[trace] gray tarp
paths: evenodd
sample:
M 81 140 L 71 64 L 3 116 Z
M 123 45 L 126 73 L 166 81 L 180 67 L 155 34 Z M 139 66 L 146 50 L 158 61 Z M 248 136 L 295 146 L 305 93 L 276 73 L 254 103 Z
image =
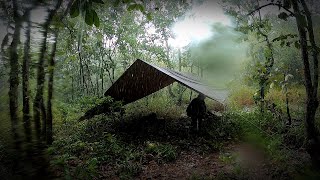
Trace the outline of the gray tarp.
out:
M 223 104 L 224 104 L 228 94 L 227 90 L 221 89 L 215 89 L 204 83 L 198 78 L 194 76 L 180 72 L 175 71 L 170 69 L 159 67 L 139 59 L 137 59 L 123 74 L 105 93 L 104 95 L 113 97 L 116 100 L 122 100 L 126 104 L 135 101 L 151 94 L 175 82 L 177 82 L 185 86 L 205 95 L 205 96 Z

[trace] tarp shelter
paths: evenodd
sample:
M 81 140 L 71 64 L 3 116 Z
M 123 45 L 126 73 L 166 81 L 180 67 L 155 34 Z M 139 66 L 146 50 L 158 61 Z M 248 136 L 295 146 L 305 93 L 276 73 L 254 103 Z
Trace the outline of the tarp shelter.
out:
M 180 72 L 165 68 L 154 65 L 139 59 L 137 59 L 110 88 L 106 91 L 104 95 L 113 97 L 116 100 L 122 100 L 126 104 L 130 103 L 149 95 L 175 82 L 177 82 L 185 86 L 214 100 L 223 104 L 227 97 L 227 91 L 222 89 L 215 89 L 204 83 L 198 78 L 194 76 Z

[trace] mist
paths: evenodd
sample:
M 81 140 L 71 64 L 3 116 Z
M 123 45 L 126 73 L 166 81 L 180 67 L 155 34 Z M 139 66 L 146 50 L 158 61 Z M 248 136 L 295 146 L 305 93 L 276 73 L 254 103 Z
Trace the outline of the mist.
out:
M 213 34 L 209 39 L 203 41 L 198 44 L 193 46 L 191 50 L 191 55 L 196 65 L 199 64 L 203 69 L 203 78 L 210 84 L 216 87 L 226 87 L 229 82 L 233 80 L 235 76 L 239 73 L 241 69 L 241 65 L 246 58 L 246 54 L 248 46 L 247 43 L 241 41 L 241 36 L 244 36 L 240 32 L 236 32 L 231 26 L 224 25 L 221 23 L 214 23 L 211 30 Z

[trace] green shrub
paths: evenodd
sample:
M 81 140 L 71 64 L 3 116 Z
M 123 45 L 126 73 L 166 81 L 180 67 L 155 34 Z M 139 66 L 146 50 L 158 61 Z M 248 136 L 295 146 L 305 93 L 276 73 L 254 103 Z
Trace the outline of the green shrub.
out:
M 273 117 L 269 112 L 262 113 L 257 109 L 251 112 L 233 111 L 227 113 L 227 119 L 233 119 L 238 122 L 238 126 L 239 125 L 242 132 L 242 139 L 245 141 L 250 143 L 259 148 L 264 150 L 273 160 L 277 161 L 283 161 L 287 158 L 286 153 L 284 148 L 283 150 L 283 135 L 284 129 L 283 131 L 284 126 L 282 126 L 283 122 L 281 122 Z
M 148 142 L 147 141 L 145 151 L 146 153 L 150 153 L 159 158 L 164 160 L 165 162 L 169 162 L 175 160 L 177 156 L 176 150 L 172 145 L 168 144 L 164 144 Z
M 253 96 L 255 92 L 255 90 L 249 87 L 245 86 L 239 86 L 241 87 L 233 88 L 232 92 L 230 92 L 230 95 L 228 99 L 228 104 L 230 108 L 241 109 L 242 109 L 245 107 L 251 107 L 254 105 L 254 101 Z
M 228 118 L 228 115 L 223 115 L 223 117 L 221 118 L 209 118 L 205 121 L 204 121 L 202 126 L 204 127 L 204 133 L 209 136 L 210 139 L 215 140 L 227 140 L 236 139 L 241 135 L 241 131 L 239 123 L 239 121 L 235 121 L 234 119 L 230 118 Z
M 236 154 L 232 153 L 220 153 L 219 158 L 219 160 L 226 164 L 231 164 L 235 163 L 237 157 Z
M 156 113 L 159 117 L 163 117 L 169 119 L 178 119 L 181 115 L 181 114 L 185 113 L 185 107 L 179 106 L 178 107 L 175 101 L 175 100 L 166 95 L 167 94 L 162 91 L 157 92 L 145 98 L 141 99 L 126 106 L 126 113 L 127 117 L 145 116 L 151 113 Z
M 134 163 L 126 161 L 125 162 L 121 164 L 118 168 L 118 170 L 117 174 L 118 174 L 120 179 L 124 179 L 124 180 L 128 179 L 132 179 L 132 177 L 137 176 L 142 170 L 142 169 L 141 165 L 137 163 Z
M 81 179 L 85 180 L 90 179 L 94 179 L 98 174 L 97 167 L 98 169 L 98 162 L 96 158 L 92 158 L 83 163 L 84 164 L 80 164 L 75 168 L 74 177 L 76 179 Z

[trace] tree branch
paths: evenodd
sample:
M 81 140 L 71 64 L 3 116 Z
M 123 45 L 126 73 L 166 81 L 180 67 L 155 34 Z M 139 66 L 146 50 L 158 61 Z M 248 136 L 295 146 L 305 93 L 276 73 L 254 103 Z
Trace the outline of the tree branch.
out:
M 276 3 L 269 3 L 267 4 L 266 4 L 262 6 L 261 6 L 247 14 L 247 15 L 251 15 L 260 10 L 263 8 L 267 7 L 268 6 L 277 6 L 281 8 L 282 8 L 288 12 L 289 12 L 289 16 L 295 16 L 295 14 L 287 8 L 286 9 L 283 5 L 282 7 L 282 4 Z

